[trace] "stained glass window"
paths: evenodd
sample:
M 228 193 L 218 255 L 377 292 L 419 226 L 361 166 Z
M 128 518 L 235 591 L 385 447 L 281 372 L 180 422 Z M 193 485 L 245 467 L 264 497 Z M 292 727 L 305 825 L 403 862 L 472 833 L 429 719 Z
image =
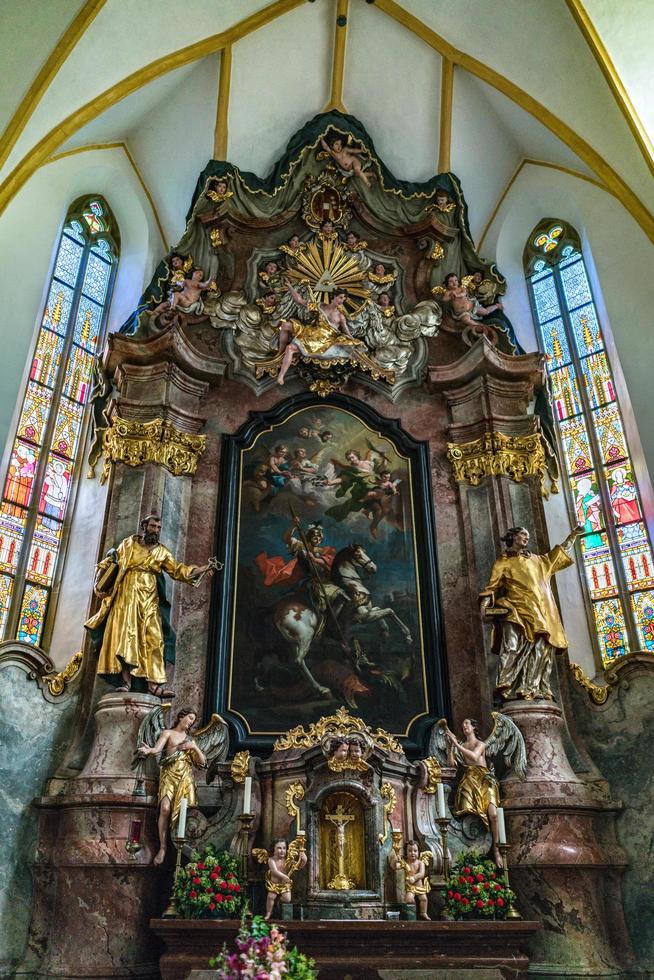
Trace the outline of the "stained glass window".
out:
M 550 374 L 554 415 L 557 421 L 563 467 L 566 473 L 570 505 L 574 519 L 584 527 L 581 556 L 597 641 L 605 665 L 628 652 L 639 650 L 654 652 L 654 560 L 620 411 L 613 376 L 578 237 L 575 231 L 561 220 L 545 219 L 531 234 L 524 257 L 533 310 Z
M 94 358 L 101 344 L 117 261 L 119 237 L 107 204 L 95 196 L 77 200 L 70 208 L 55 252 L 54 263 L 23 401 L 0 501 L 0 640 L 14 638 L 34 646 L 42 643 L 52 588 L 62 563 L 62 545 L 84 427 L 84 409 L 89 391 Z

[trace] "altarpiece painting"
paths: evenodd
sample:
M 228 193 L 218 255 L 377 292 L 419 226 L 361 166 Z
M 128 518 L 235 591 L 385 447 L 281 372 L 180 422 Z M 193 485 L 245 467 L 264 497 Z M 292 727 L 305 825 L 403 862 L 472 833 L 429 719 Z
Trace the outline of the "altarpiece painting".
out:
M 433 557 L 433 530 L 426 489 L 427 453 L 394 423 L 378 417 L 365 404 L 333 395 L 329 405 L 308 395 L 284 402 L 272 414 L 256 416 L 239 435 L 227 437 L 221 512 L 224 554 L 229 555 L 212 659 L 225 667 L 218 684 L 218 709 L 228 717 L 248 744 L 271 739 L 299 723 L 309 724 L 342 704 L 361 715 L 367 724 L 381 727 L 415 745 L 444 705 L 442 674 L 443 653 L 438 624 L 438 594 Z

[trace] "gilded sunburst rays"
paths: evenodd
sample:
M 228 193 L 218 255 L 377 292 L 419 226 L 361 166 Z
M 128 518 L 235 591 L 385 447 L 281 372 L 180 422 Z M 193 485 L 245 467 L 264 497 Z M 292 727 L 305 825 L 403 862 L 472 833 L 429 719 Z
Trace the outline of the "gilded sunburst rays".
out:
M 306 282 L 322 303 L 328 303 L 336 291 L 345 290 L 348 294 L 346 305 L 347 310 L 356 313 L 370 296 L 369 290 L 364 285 L 363 273 L 356 259 L 346 252 L 340 243 L 327 240 L 323 242 L 315 241 L 311 242 L 306 249 L 295 258 L 288 270 L 288 277 L 299 282 Z

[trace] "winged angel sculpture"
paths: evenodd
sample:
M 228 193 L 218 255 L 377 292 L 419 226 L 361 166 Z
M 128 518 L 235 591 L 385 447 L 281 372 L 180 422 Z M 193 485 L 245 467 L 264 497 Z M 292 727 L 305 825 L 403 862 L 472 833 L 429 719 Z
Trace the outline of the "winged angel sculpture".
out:
M 498 867 L 502 868 L 502 859 L 498 846 L 499 842 L 497 808 L 500 804 L 499 785 L 491 760 L 501 756 L 508 770 L 512 770 L 519 779 L 525 779 L 527 762 L 524 739 L 519 729 L 509 717 L 498 712 L 492 712 L 494 726 L 486 742 L 479 738 L 479 722 L 468 717 L 462 721 L 462 737 L 458 738 L 449 728 L 446 719 L 440 719 L 432 729 L 428 754 L 435 757 L 443 765 L 456 766 L 460 770 L 453 812 L 454 816 L 462 816 L 467 813 L 475 813 L 491 832 L 493 841 L 493 857 Z
M 190 735 L 198 715 L 192 708 L 183 708 L 178 711 L 170 728 L 165 727 L 164 712 L 171 705 L 159 705 L 149 712 L 140 725 L 137 738 L 137 746 L 132 765 L 137 771 L 137 784 L 142 778 L 143 760 L 150 755 L 159 756 L 160 774 L 158 797 L 159 811 L 158 823 L 159 849 L 154 859 L 155 866 L 163 863 L 166 854 L 168 829 L 171 824 L 177 824 L 182 800 L 186 799 L 188 807 L 197 806 L 197 795 L 193 768 L 205 768 L 212 762 L 224 760 L 229 752 L 228 725 L 220 715 L 214 713 L 209 724 Z
M 304 834 L 300 834 L 289 845 L 282 837 L 273 842 L 273 852 L 270 856 L 265 848 L 253 848 L 252 853 L 255 859 L 261 864 L 267 864 L 268 868 L 265 878 L 265 884 L 267 893 L 266 920 L 271 918 L 275 902 L 278 896 L 285 902 L 291 902 L 292 875 L 306 865 L 307 859 Z

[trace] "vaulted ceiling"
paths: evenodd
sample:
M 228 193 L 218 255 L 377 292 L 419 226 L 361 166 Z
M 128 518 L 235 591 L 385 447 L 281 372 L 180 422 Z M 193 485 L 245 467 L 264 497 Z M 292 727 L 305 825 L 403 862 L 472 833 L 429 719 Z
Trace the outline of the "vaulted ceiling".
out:
M 343 108 L 363 121 L 384 161 L 399 178 L 424 179 L 440 169 L 451 169 L 460 176 L 469 205 L 473 233 L 479 240 L 524 159 L 595 183 L 617 198 L 649 238 L 654 241 L 651 134 L 654 112 L 645 96 L 654 30 L 654 5 L 648 0 L 444 0 L 314 0 L 46 0 L 5 0 L 0 11 L 4 68 L 0 112 L 0 210 L 49 162 L 73 151 L 100 154 L 121 145 L 147 192 L 166 244 L 179 238 L 196 177 L 211 156 L 222 156 L 249 170 L 266 173 L 294 131 L 329 104 Z

